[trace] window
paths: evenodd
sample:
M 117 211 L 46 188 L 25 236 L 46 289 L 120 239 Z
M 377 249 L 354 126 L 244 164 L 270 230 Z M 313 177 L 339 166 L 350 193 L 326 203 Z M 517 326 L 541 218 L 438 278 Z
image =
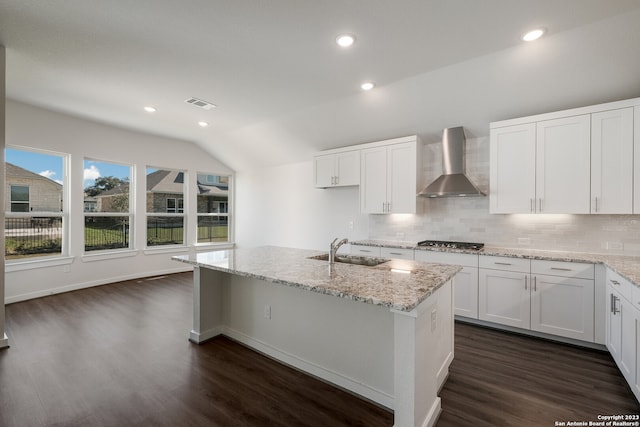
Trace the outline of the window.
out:
M 10 198 L 11 196 L 10 204 L 11 204 L 10 208 L 11 212 L 29 212 L 29 185 L 10 185 Z
M 67 212 L 64 204 L 66 191 L 65 177 L 68 156 L 64 154 L 31 149 L 23 147 L 7 147 L 6 152 L 6 195 L 5 206 L 9 209 L 5 214 L 5 258 L 11 260 L 60 255 L 66 253 Z
M 131 166 L 109 162 L 84 159 L 84 248 L 85 252 L 126 249 L 131 248 L 131 224 L 133 224 L 133 216 L 130 209 L 131 201 Z
M 180 245 L 185 244 L 185 236 L 184 181 L 186 175 L 183 171 L 146 167 L 146 190 L 147 246 Z
M 229 187 L 230 177 L 228 176 L 198 173 L 197 186 L 197 222 L 198 226 L 197 243 L 229 242 Z

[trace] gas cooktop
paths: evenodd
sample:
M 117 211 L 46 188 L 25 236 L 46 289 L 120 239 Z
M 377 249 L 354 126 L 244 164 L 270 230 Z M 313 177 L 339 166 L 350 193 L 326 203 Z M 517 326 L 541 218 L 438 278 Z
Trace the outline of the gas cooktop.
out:
M 423 240 L 425 241 L 418 242 L 418 246 L 444 248 L 455 249 L 476 250 L 480 250 L 484 247 L 484 243 L 459 242 L 446 241 L 428 240 Z

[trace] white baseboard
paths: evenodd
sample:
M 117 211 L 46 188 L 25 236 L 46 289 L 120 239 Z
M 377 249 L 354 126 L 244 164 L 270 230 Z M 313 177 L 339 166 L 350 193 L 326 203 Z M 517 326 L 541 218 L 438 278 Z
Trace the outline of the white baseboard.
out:
M 192 271 L 194 269 L 190 266 L 184 267 L 182 266 L 174 268 L 157 271 L 143 272 L 129 275 L 115 276 L 98 280 L 73 284 L 59 287 L 41 290 L 9 297 L 5 298 L 5 304 L 9 304 L 32 299 L 88 288 L 98 286 L 124 281 L 137 279 L 167 274 Z
M 192 330 L 189 335 L 189 341 L 198 344 L 202 343 L 215 337 L 224 334 L 226 330 L 224 326 L 220 326 L 198 333 Z
M 442 411 L 441 406 L 441 398 L 437 396 L 430 410 L 421 427 L 434 427 L 438 421 L 441 411 Z
M 352 392 L 387 408 L 393 409 L 394 405 L 394 397 L 388 394 L 368 386 L 343 375 L 313 363 L 300 358 L 297 356 L 283 351 L 261 341 L 255 339 L 240 332 L 224 326 L 223 334 L 237 341 L 262 353 L 286 364 L 342 388 Z

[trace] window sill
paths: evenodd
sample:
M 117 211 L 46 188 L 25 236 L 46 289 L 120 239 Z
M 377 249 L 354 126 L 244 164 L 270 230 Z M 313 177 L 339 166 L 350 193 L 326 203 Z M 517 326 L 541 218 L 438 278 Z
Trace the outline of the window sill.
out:
M 234 248 L 235 244 L 231 242 L 226 242 L 224 243 L 197 243 L 193 245 L 195 250 L 198 251 L 216 250 L 223 249 L 230 249 Z
M 144 254 L 147 255 L 161 254 L 168 253 L 172 254 L 185 253 L 189 253 L 189 247 L 182 245 L 176 245 L 174 246 L 168 246 L 148 247 L 144 249 Z
M 70 265 L 74 261 L 75 257 L 69 256 L 63 257 L 47 258 L 41 259 L 19 260 L 6 262 L 5 267 L 5 272 L 9 273 L 40 268 L 45 268 L 66 265 Z
M 91 254 L 84 254 L 82 257 L 82 262 L 90 262 L 130 257 L 138 256 L 138 250 L 121 250 L 123 251 L 102 252 Z

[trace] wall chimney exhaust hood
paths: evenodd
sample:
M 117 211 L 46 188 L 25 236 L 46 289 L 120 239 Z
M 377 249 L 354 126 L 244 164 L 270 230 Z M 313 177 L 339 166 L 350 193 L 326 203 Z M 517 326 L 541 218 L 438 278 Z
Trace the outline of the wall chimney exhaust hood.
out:
M 464 131 L 463 127 L 448 128 L 443 130 L 443 174 L 417 195 L 419 196 L 432 198 L 439 197 L 485 196 L 465 175 L 466 160 L 465 139 Z

